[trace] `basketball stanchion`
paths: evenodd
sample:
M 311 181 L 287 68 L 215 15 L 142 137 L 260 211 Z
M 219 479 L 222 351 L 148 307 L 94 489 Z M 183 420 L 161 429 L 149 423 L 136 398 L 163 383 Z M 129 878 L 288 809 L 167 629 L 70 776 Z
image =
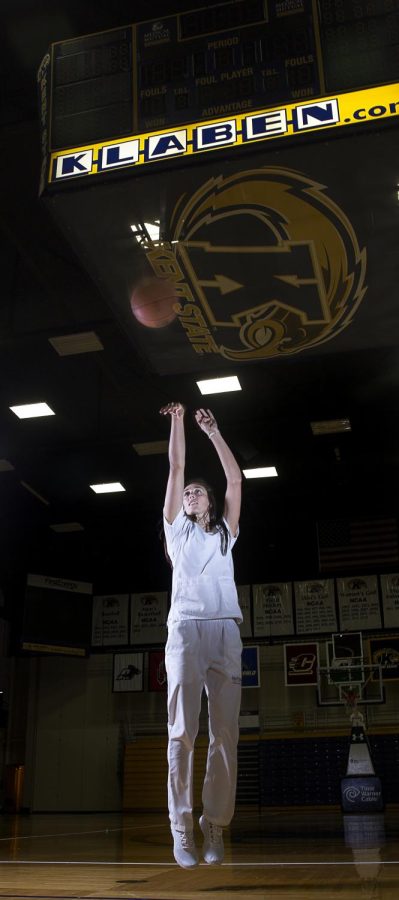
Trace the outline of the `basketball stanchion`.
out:
M 384 807 L 381 782 L 374 769 L 369 741 L 365 729 L 364 717 L 358 706 L 368 682 L 374 677 L 372 671 L 364 683 L 353 686 L 349 684 L 340 686 L 340 693 L 351 722 L 351 731 L 348 760 L 346 774 L 341 780 L 341 800 L 343 812 L 349 813 L 361 813 L 380 812 Z
M 341 779 L 341 806 L 345 813 L 366 814 L 377 813 L 384 809 L 382 789 L 380 778 L 376 774 L 372 759 L 370 744 L 366 732 L 365 718 L 359 707 L 385 703 L 381 666 L 364 664 L 362 659 L 353 661 L 335 659 L 330 661 L 330 666 L 318 667 L 318 701 L 320 706 L 344 706 L 349 718 L 351 728 L 350 732 L 348 757 L 345 775 Z

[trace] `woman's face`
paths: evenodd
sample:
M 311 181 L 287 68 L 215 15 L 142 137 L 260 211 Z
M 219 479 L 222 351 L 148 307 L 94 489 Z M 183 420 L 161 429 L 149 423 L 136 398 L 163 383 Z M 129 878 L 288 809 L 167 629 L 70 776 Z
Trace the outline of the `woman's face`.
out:
M 183 495 L 183 506 L 184 510 L 187 515 L 194 515 L 201 518 L 208 511 L 209 505 L 209 499 L 206 489 L 201 485 L 195 483 L 191 483 L 184 488 Z

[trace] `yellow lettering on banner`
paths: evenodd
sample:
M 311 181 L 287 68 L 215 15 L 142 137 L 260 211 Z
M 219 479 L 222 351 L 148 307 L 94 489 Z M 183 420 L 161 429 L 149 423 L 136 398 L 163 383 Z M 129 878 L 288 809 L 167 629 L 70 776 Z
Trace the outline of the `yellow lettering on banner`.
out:
M 217 345 L 210 334 L 206 336 L 206 341 L 199 343 L 192 341 L 192 345 L 194 349 L 198 354 L 214 352 L 215 353 L 219 353 L 219 349 Z
M 156 276 L 161 277 L 168 276 L 174 283 L 174 290 L 178 299 L 190 301 L 186 305 L 176 304 L 176 312 L 179 315 L 193 305 L 194 299 L 191 287 L 183 280 L 184 276 L 176 258 L 175 253 L 170 243 L 166 243 L 160 247 L 153 245 L 152 249 L 146 250 L 146 254 Z
M 169 277 L 176 278 L 182 277 L 182 274 L 177 263 L 175 259 L 157 259 L 153 267 L 156 275 L 161 278 L 164 277 Z
M 182 324 L 185 322 L 190 322 L 190 319 L 186 319 L 188 315 L 195 319 L 200 320 L 202 324 L 207 325 L 202 315 L 201 311 L 194 303 L 189 303 L 184 306 L 179 305 L 178 307 L 176 304 L 176 311 L 178 316 L 181 317 Z
M 183 280 L 183 273 L 177 261 L 175 254 L 163 247 L 161 248 L 155 248 L 147 253 L 147 257 L 157 277 L 170 277 L 174 280 L 178 281 Z
M 199 307 L 194 304 L 189 303 L 184 306 L 176 305 L 175 309 L 179 318 L 179 320 L 187 335 L 195 351 L 200 354 L 207 352 L 219 353 L 219 349 L 211 334 L 201 311 Z
M 187 335 L 191 338 L 195 338 L 201 335 L 209 334 L 209 330 L 206 326 L 192 325 L 188 323 L 183 325 Z
M 223 117 L 226 112 L 249 108 L 251 98 L 227 104 L 218 104 L 205 110 L 206 115 L 223 116 L 209 123 L 190 123 L 185 126 L 185 145 L 179 158 L 233 146 L 250 146 L 252 142 L 281 139 L 298 134 L 313 133 L 327 127 L 331 135 L 338 128 L 352 126 L 398 116 L 399 99 L 399 82 L 340 94 L 314 97 L 308 102 L 298 103 L 298 98 L 308 96 L 309 88 L 298 89 L 292 103 L 253 111 L 249 114 L 234 115 L 236 139 L 231 143 L 231 120 Z M 153 165 L 168 159 L 169 145 L 165 138 L 173 139 L 174 131 L 163 128 L 157 132 L 150 131 L 125 138 L 52 152 L 49 161 L 49 182 L 54 183 L 71 178 L 90 176 L 129 166 Z M 264 116 L 265 120 L 283 112 L 287 127 L 276 132 L 254 127 L 254 123 Z M 167 275 L 179 281 L 184 279 L 176 262 L 169 262 L 157 263 L 161 277 Z M 220 140 L 214 141 L 212 146 L 196 144 L 196 134 L 206 132 L 207 127 L 211 132 L 219 129 Z M 150 138 L 158 138 L 161 146 L 165 146 L 165 152 L 154 157 L 149 155 L 148 146 Z M 223 81 L 245 76 L 252 70 L 248 67 L 231 73 L 222 73 Z M 134 141 L 137 153 L 123 157 L 124 143 Z M 287 66 L 306 64 L 309 56 L 288 58 Z M 217 79 L 212 75 L 196 79 L 196 83 L 214 83 Z M 227 120 L 229 124 L 223 137 L 222 129 Z M 264 73 L 272 73 L 273 69 L 264 68 Z
M 192 291 L 190 287 L 187 283 L 183 282 L 175 283 L 175 289 L 176 293 L 179 297 L 186 298 L 190 301 L 193 302 L 194 299 Z

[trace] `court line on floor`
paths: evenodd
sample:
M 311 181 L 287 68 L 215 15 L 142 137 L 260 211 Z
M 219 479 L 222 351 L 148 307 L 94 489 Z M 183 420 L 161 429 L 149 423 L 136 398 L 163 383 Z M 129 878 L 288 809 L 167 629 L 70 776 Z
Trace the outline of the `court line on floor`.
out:
M 177 864 L 173 862 L 131 862 L 82 861 L 24 860 L 18 860 L 0 860 L 0 866 L 14 865 L 39 866 L 66 866 L 119 867 L 172 867 L 177 868 Z M 326 867 L 355 866 L 359 865 L 359 860 L 335 861 L 325 860 L 327 861 L 302 861 L 238 862 L 223 862 L 221 868 L 276 868 L 317 867 L 322 866 Z M 361 865 L 370 866 L 380 865 L 384 866 L 393 865 L 399 865 L 399 860 L 361 860 Z M 200 863 L 200 867 L 210 870 L 210 866 L 205 863 Z
M 122 826 L 117 828 L 99 829 L 83 831 L 61 832 L 56 832 L 41 834 L 19 835 L 10 835 L 7 837 L 0 837 L 0 842 L 11 841 L 33 840 L 39 838 L 48 838 L 69 837 L 67 836 L 76 837 L 97 834 L 102 834 L 104 835 L 116 832 L 132 830 L 149 830 L 162 827 L 169 828 L 168 823 L 160 823 L 156 824 L 146 825 Z
M 108 834 L 116 832 L 124 832 L 138 829 L 141 833 L 144 830 L 151 830 L 159 828 L 169 828 L 169 822 L 148 824 L 140 824 L 128 826 L 124 825 L 118 827 L 88 830 L 84 831 L 61 832 L 40 834 L 18 835 L 10 835 L 7 837 L 0 837 L 0 843 L 3 842 L 13 840 L 13 841 L 32 840 L 39 838 L 43 838 L 72 837 L 96 834 Z M 243 817 L 239 817 L 241 821 L 259 817 L 256 814 Z

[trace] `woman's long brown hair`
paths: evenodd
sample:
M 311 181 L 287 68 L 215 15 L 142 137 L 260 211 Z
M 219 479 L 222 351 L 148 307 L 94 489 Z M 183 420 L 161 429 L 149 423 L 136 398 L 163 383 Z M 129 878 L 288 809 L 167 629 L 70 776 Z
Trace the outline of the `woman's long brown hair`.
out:
M 207 530 L 211 530 L 215 529 L 220 533 L 221 549 L 222 555 L 226 555 L 228 547 L 228 530 L 222 516 L 218 516 L 217 511 L 217 506 L 213 488 L 202 478 L 192 478 L 186 481 L 185 487 L 189 484 L 197 484 L 205 488 L 207 492 L 209 503 L 209 526 Z M 166 540 L 163 524 L 162 522 L 159 532 L 159 536 L 163 544 L 165 557 L 172 569 L 174 567 L 167 551 Z M 195 522 L 195 515 L 190 516 L 186 513 L 184 513 L 191 521 Z

